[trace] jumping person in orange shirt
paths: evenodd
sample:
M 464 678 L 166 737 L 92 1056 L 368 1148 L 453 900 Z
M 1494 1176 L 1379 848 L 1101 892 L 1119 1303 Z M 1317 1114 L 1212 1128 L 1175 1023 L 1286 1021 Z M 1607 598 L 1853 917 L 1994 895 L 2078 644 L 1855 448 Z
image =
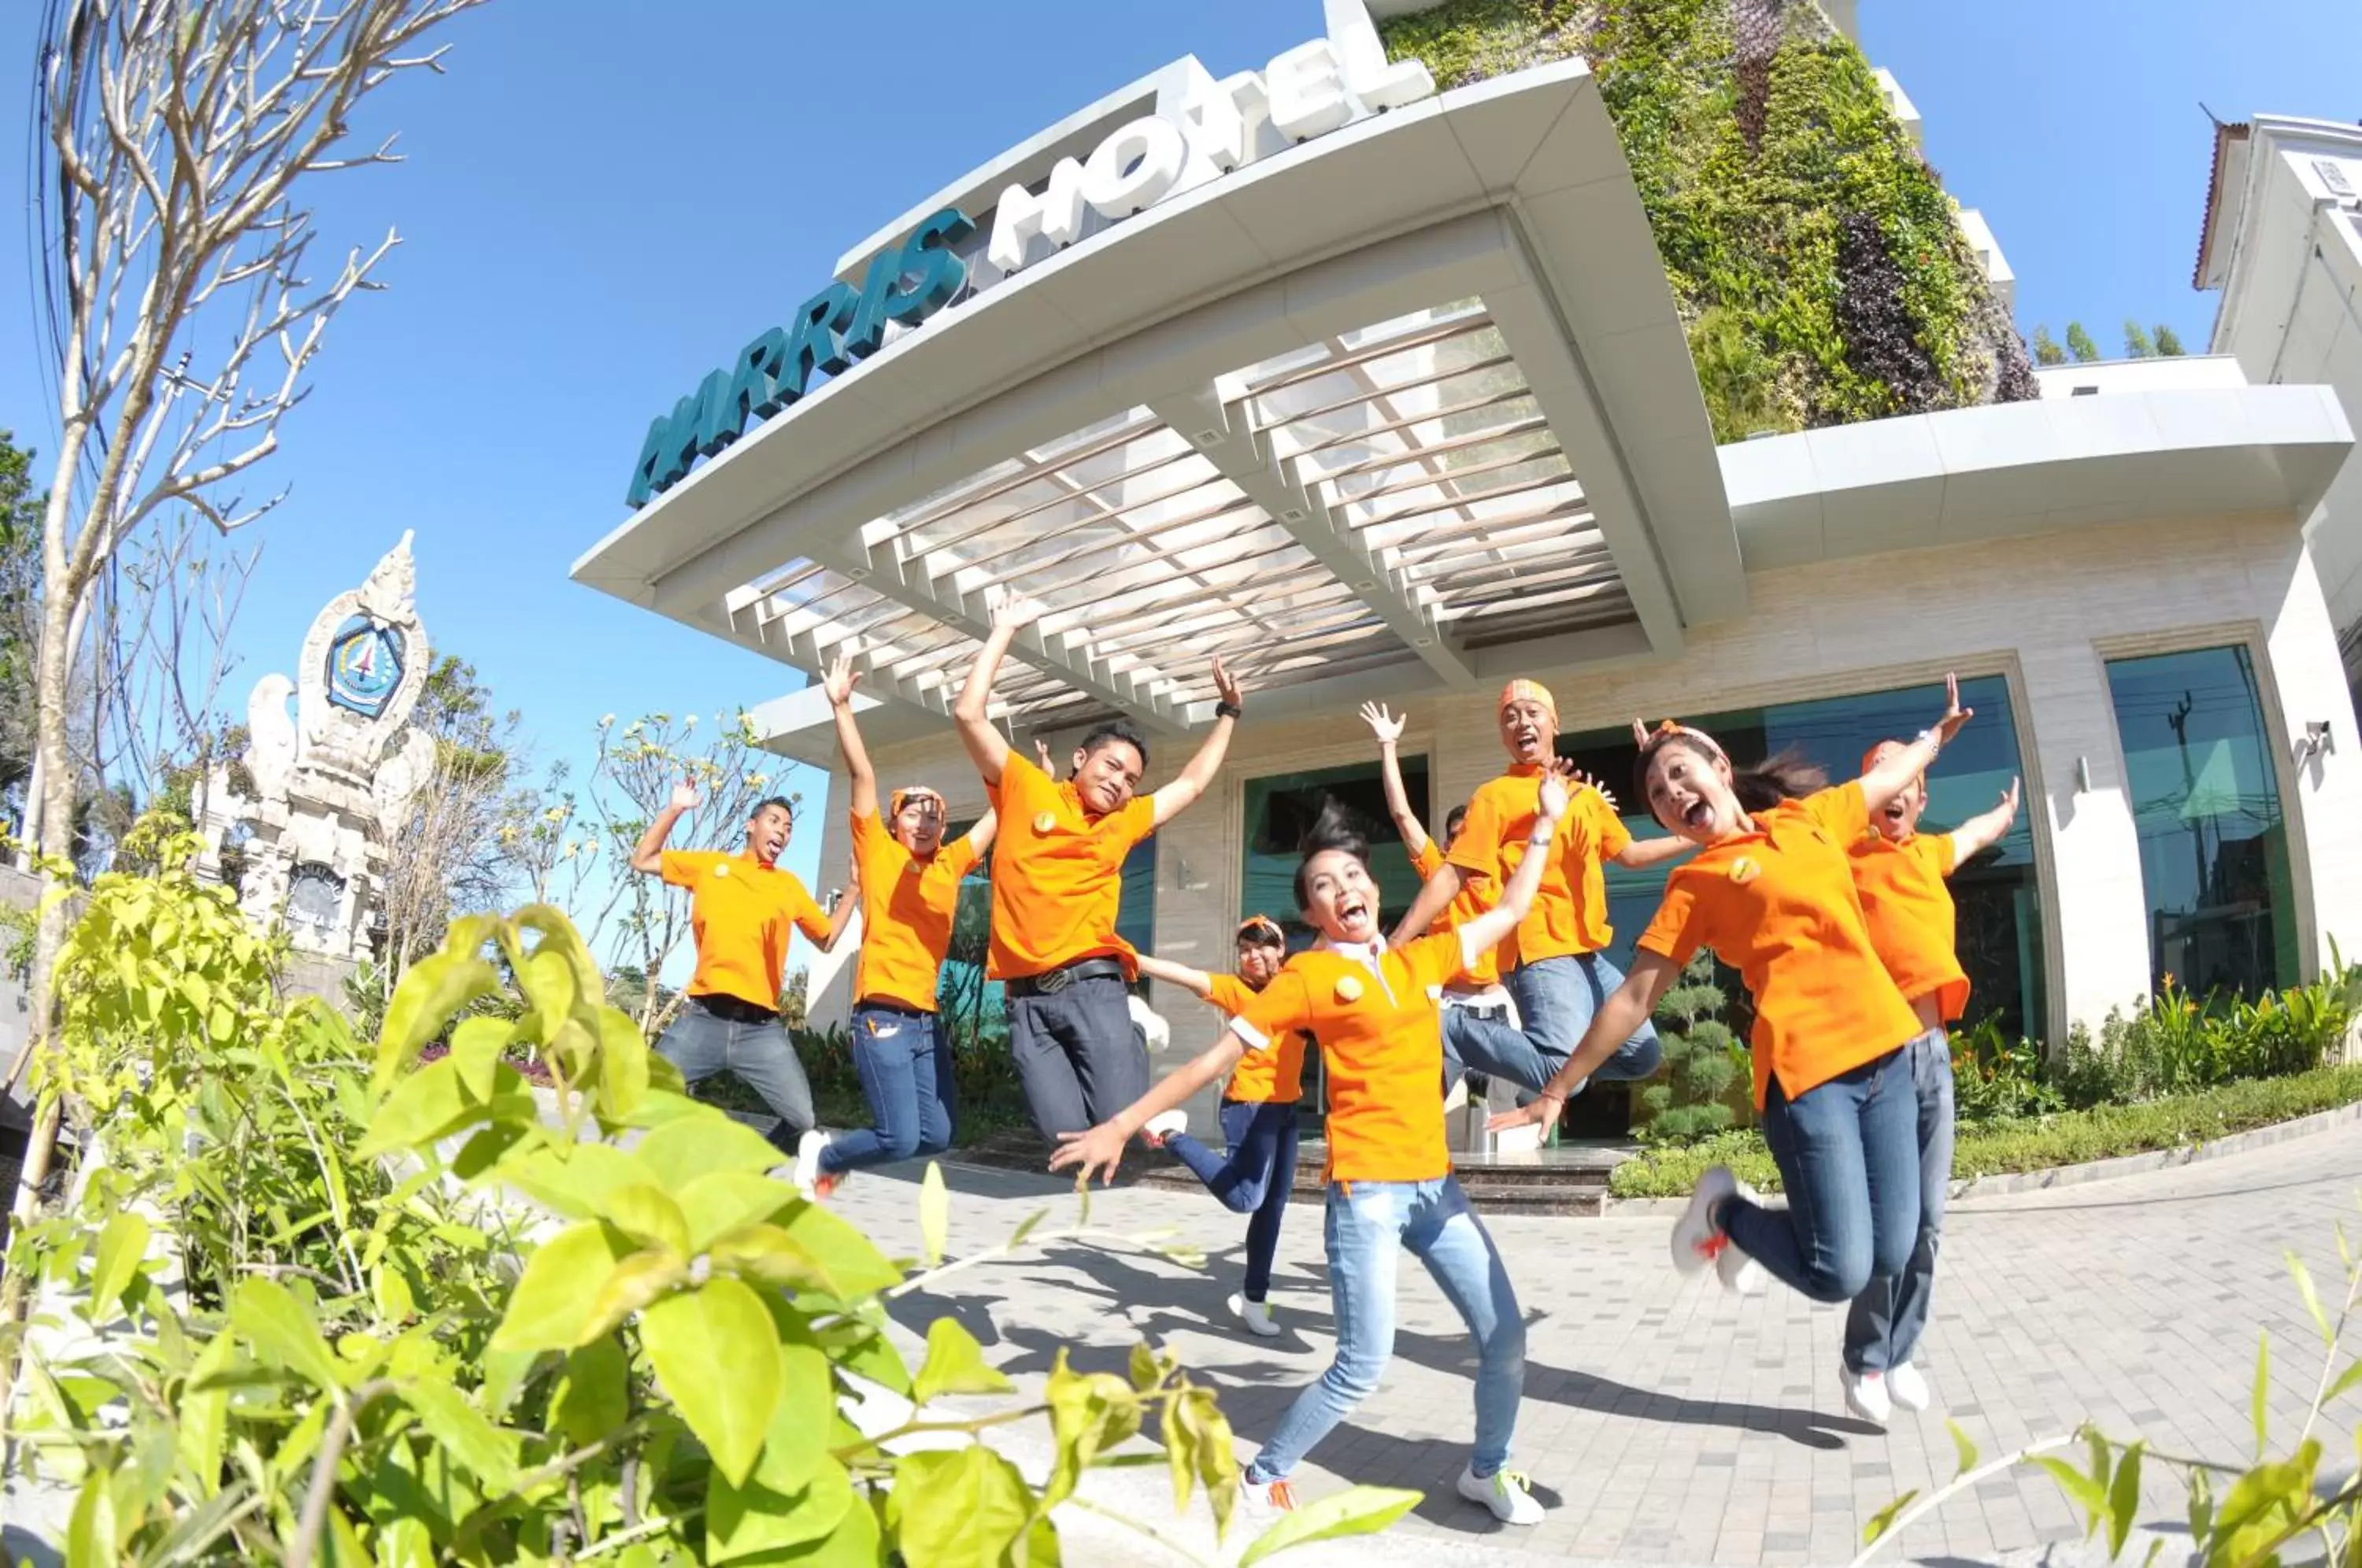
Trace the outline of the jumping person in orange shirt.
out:
M 1187 1114 L 1176 1109 L 1152 1119 L 1142 1128 L 1143 1141 L 1162 1144 L 1189 1167 L 1225 1208 L 1250 1217 L 1242 1292 L 1229 1298 L 1230 1309 L 1256 1336 L 1272 1337 L 1281 1333 L 1268 1305 L 1269 1286 L 1280 1230 L 1296 1176 L 1305 1040 L 1292 1031 L 1275 1041 L 1273 1049 L 1242 1058 L 1225 1087 L 1218 1113 L 1228 1153 L 1220 1156 L 1187 1132 Z M 1185 988 L 1232 1018 L 1242 1013 L 1278 973 L 1286 958 L 1286 935 L 1276 922 L 1260 913 L 1241 923 L 1235 935 L 1235 974 L 1214 974 L 1140 954 L 1137 963 L 1142 975 Z
M 1576 1082 L 1620 1046 L 1701 947 L 1738 968 L 1754 1001 L 1754 1098 L 1789 1203 L 1785 1212 L 1760 1208 L 1726 1165 L 1706 1172 L 1671 1238 L 1674 1267 L 1692 1274 L 1714 1262 L 1725 1285 L 1744 1289 L 1751 1261 L 1815 1301 L 1852 1301 L 1876 1275 L 1900 1275 L 1910 1259 L 1920 1215 L 1916 1103 L 1911 1083 L 1911 1052 L 1925 1031 L 1872 945 L 1850 866 L 1849 850 L 1969 718 L 1948 678 L 1948 706 L 1935 726 L 1850 783 L 1826 789 L 1819 772 L 1784 756 L 1738 770 L 1709 734 L 1667 722 L 1639 752 L 1637 784 L 1659 823 L 1701 850 L 1695 859 L 1673 870 L 1628 977 L 1601 1008 L 1579 1046 L 1530 1107 L 1493 1118 L 1495 1128 L 1553 1120 Z
M 1849 1308 L 1843 1353 L 1848 1404 L 1856 1413 L 1882 1426 L 1895 1405 L 1921 1410 L 1930 1402 L 1926 1383 L 1910 1359 L 1927 1320 L 1954 1150 L 1954 1086 L 1948 1030 L 1964 1011 L 1970 987 L 1956 953 L 1956 909 L 1946 880 L 1961 866 L 2006 836 L 2019 807 L 2019 786 L 2014 778 L 1995 807 L 1942 835 L 1916 832 L 1929 800 L 1926 780 L 1921 774 L 1871 818 L 1871 829 L 1850 847 L 1853 876 L 1873 945 L 1924 1031 L 1911 1045 L 1909 1069 L 1916 1101 L 1920 1206 L 1918 1227 L 1908 1264 L 1899 1276 L 1875 1275 Z M 1871 748 L 1862 760 L 1866 776 L 1907 746 L 1891 739 Z
M 1242 1477 L 1248 1502 L 1259 1511 L 1296 1507 L 1288 1477 L 1299 1461 L 1376 1387 L 1392 1354 L 1398 1251 L 1418 1256 L 1467 1323 L 1478 1348 L 1474 1451 L 1457 1489 L 1510 1524 L 1535 1525 L 1544 1515 L 1523 1476 L 1506 1468 L 1524 1381 L 1524 1324 L 1499 1253 L 1451 1175 L 1439 1083 L 1442 1055 L 1436 991 L 1525 918 L 1543 878 L 1543 856 L 1529 856 L 1508 879 L 1499 904 L 1451 931 L 1389 944 L 1379 923 L 1380 893 L 1369 869 L 1367 843 L 1331 804 L 1307 837 L 1295 887 L 1299 908 L 1321 941 L 1289 960 L 1276 978 L 1231 1020 L 1220 1041 L 1108 1121 L 1065 1140 L 1050 1165 L 1111 1176 L 1129 1138 L 1231 1069 L 1247 1051 L 1266 1052 L 1291 1032 L 1319 1040 L 1327 1074 L 1329 1160 L 1325 1235 L 1338 1339 L 1334 1364 L 1293 1405 Z M 1534 846 L 1547 847 L 1569 801 L 1562 779 L 1546 772 L 1536 785 Z
M 824 681 L 848 778 L 852 841 L 864 916 L 850 1022 L 855 1066 L 875 1120 L 874 1126 L 839 1135 L 817 1133 L 817 1189 L 823 1194 L 855 1168 L 942 1153 L 951 1143 L 955 1117 L 954 1062 L 936 1007 L 940 966 L 949 948 L 962 880 L 977 866 L 993 840 L 996 820 L 988 812 L 963 838 L 945 844 L 945 800 L 931 787 L 912 786 L 895 790 L 881 822 L 875 773 L 852 711 L 852 695 L 860 677 L 849 658 L 838 658 Z
M 738 854 L 663 848 L 679 817 L 700 804 L 695 785 L 685 779 L 637 843 L 629 862 L 633 869 L 689 890 L 697 963 L 679 1012 L 658 1042 L 657 1052 L 679 1068 L 690 1085 L 725 1069 L 734 1073 L 767 1102 L 792 1143 L 774 1132 L 774 1141 L 796 1154 L 795 1180 L 809 1192 L 819 1176 L 815 1163 L 822 1143 L 808 1078 L 787 1036 L 778 1008 L 791 925 L 824 952 L 832 949 L 850 918 L 855 899 L 845 897 L 833 920 L 821 910 L 799 878 L 776 864 L 794 831 L 792 807 L 783 797 L 758 801 L 745 826 L 745 846 Z
M 1598 790 L 1578 789 L 1554 839 L 1543 847 L 1548 863 L 1532 911 L 1518 926 L 1502 961 L 1519 1025 L 1468 1015 L 1457 1021 L 1448 1045 L 1459 1064 L 1537 1091 L 1569 1057 L 1602 1001 L 1623 979 L 1604 952 L 1611 939 L 1603 862 L 1639 868 L 1664 863 L 1694 847 L 1679 836 L 1636 842 Z M 1488 904 L 1529 851 L 1533 781 L 1556 759 L 1557 712 L 1551 693 L 1537 681 L 1518 679 L 1506 685 L 1497 706 L 1500 734 L 1512 764 L 1509 772 L 1478 788 L 1470 801 L 1465 824 L 1396 930 L 1396 938 L 1422 931 L 1466 894 Z M 1656 1072 L 1662 1054 L 1652 1024 L 1644 1014 L 1612 1057 L 1595 1066 L 1595 1076 L 1607 1080 L 1642 1080 Z
M 1176 778 L 1150 796 L 1136 793 L 1149 761 L 1146 738 L 1128 722 L 1105 722 L 1087 732 L 1072 757 L 1072 776 L 1062 784 L 1014 752 L 988 716 L 991 687 L 1010 644 L 1040 608 L 996 589 L 989 604 L 993 626 L 953 711 L 960 734 L 997 811 L 999 847 L 994 862 L 988 975 L 1005 985 L 1012 1055 L 1035 1126 L 1046 1139 L 1084 1129 L 1148 1088 L 1148 1054 L 1134 1035 L 1127 988 L 1134 955 L 1116 931 L 1122 864 L 1131 847 L 1194 802 L 1217 775 L 1241 710 L 1241 690 L 1218 657 L 1212 667 L 1219 701 L 1209 734 Z

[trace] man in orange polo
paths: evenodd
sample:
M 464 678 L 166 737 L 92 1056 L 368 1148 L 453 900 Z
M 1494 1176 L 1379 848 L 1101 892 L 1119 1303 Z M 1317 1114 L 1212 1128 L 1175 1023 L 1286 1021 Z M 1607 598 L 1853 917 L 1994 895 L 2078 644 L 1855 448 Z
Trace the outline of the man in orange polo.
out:
M 679 817 L 700 804 L 695 785 L 684 780 L 635 846 L 631 868 L 689 890 L 697 962 L 680 1010 L 657 1046 L 691 1085 L 723 1070 L 731 1071 L 756 1091 L 780 1121 L 772 1141 L 799 1154 L 796 1180 L 809 1190 L 816 1176 L 805 1146 L 817 1123 L 809 1080 L 787 1036 L 778 1008 L 791 927 L 817 946 L 830 951 L 850 918 L 854 900 L 845 898 L 833 922 L 795 876 L 776 864 L 793 833 L 793 812 L 789 801 L 776 796 L 758 802 L 746 824 L 740 852 L 668 850 L 664 846 Z
M 1620 984 L 1622 974 L 1604 955 L 1613 934 L 1608 920 L 1604 862 L 1638 869 L 1672 860 L 1693 847 L 1678 836 L 1636 841 L 1596 788 L 1579 790 L 1548 848 L 1540 890 L 1505 951 L 1505 978 L 1520 1027 L 1462 1028 L 1451 1046 L 1466 1066 L 1537 1092 L 1573 1051 L 1602 1000 Z M 1488 905 L 1529 851 L 1536 782 L 1556 758 L 1558 719 L 1554 698 L 1541 683 L 1523 679 L 1508 681 L 1497 704 L 1500 734 L 1512 764 L 1507 773 L 1479 787 L 1470 801 L 1465 823 L 1395 933 L 1397 941 L 1418 934 L 1472 888 Z M 1609 1080 L 1639 1080 L 1655 1073 L 1662 1055 L 1653 1025 L 1646 1021 L 1594 1076 Z
M 1150 1087 L 1148 1055 L 1134 1035 L 1127 983 L 1136 971 L 1134 952 L 1116 933 L 1122 865 L 1131 847 L 1196 801 L 1218 772 L 1240 712 L 1241 690 L 1218 657 L 1213 664 L 1217 715 L 1206 741 L 1175 780 L 1149 796 L 1136 792 L 1149 762 L 1147 739 L 1127 721 L 1102 723 L 1087 733 L 1072 757 L 1072 776 L 1063 784 L 1013 751 L 988 715 L 991 691 L 999 666 L 1019 632 L 1040 613 L 1039 608 L 996 589 L 991 601 L 992 628 L 953 711 L 959 733 L 986 785 L 999 819 L 988 974 L 1005 985 L 1012 1056 L 1036 1127 L 1047 1138 L 1087 1129 L 1139 1098 Z

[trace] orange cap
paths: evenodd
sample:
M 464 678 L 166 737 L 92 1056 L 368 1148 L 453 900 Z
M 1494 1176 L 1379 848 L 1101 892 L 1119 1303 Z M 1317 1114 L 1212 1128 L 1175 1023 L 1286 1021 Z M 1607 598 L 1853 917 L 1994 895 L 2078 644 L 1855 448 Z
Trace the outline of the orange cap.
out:
M 922 785 L 912 785 L 896 790 L 891 794 L 888 813 L 889 820 L 898 816 L 905 805 L 914 799 L 932 799 L 937 802 L 939 809 L 948 809 L 943 796 L 933 788 Z
M 1908 744 L 1897 739 L 1887 739 L 1873 744 L 1864 754 L 1861 764 L 1861 770 L 1865 775 L 1875 767 L 1880 754 L 1889 746 L 1904 747 Z
M 1496 712 L 1522 701 L 1529 701 L 1539 703 L 1556 724 L 1558 713 L 1553 697 L 1548 689 L 1538 681 L 1520 678 L 1510 679 L 1504 688 L 1496 706 Z

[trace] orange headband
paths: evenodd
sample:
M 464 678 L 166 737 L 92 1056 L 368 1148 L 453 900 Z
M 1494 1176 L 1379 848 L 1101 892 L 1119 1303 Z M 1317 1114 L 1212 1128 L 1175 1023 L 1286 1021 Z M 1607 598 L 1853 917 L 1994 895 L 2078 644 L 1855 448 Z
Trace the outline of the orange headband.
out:
M 935 801 L 940 809 L 947 809 L 944 798 L 939 791 L 924 785 L 914 785 L 895 790 L 889 800 L 889 818 L 897 817 L 905 805 L 914 799 L 930 799 Z
M 1653 745 L 1677 736 L 1690 740 L 1704 747 L 1711 756 L 1727 762 L 1727 755 L 1717 742 L 1704 732 L 1680 723 L 1670 718 L 1662 721 L 1654 732 L 1647 736 L 1647 745 Z
M 1876 767 L 1879 754 L 1889 746 L 1907 749 L 1907 743 L 1895 739 L 1886 739 L 1874 744 L 1865 752 L 1861 765 L 1861 773 L 1868 774 Z
M 1496 712 L 1522 701 L 1531 701 L 1542 707 L 1555 725 L 1559 717 L 1554 700 L 1549 690 L 1540 682 L 1519 677 L 1507 683 L 1496 704 Z

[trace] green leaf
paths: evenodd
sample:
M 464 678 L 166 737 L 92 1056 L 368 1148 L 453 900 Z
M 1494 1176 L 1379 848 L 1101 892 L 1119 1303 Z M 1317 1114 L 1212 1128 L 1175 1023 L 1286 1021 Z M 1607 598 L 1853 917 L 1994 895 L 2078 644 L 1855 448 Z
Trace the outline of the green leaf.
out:
M 687 1225 L 689 1253 L 693 1255 L 707 1250 L 717 1238 L 745 1227 L 770 1221 L 799 1198 L 790 1185 L 746 1171 L 721 1171 L 703 1176 L 678 1191 L 678 1201 Z
M 647 1098 L 651 1081 L 650 1064 L 651 1053 L 635 1022 L 616 1009 L 602 1007 L 598 1015 L 600 1052 L 602 1113 L 611 1121 L 621 1121 L 637 1110 Z
M 1421 1492 L 1359 1485 L 1294 1510 L 1257 1539 L 1239 1560 L 1239 1568 L 1246 1568 L 1290 1548 L 1317 1540 L 1374 1533 L 1387 1528 L 1422 1500 Z
M 640 1141 L 632 1153 L 656 1185 L 667 1191 L 679 1191 L 701 1176 L 726 1170 L 765 1172 L 783 1163 L 781 1152 L 759 1133 L 719 1111 L 704 1107 L 701 1114 L 677 1118 L 656 1129 Z
M 403 1386 L 400 1395 L 436 1441 L 471 1473 L 480 1488 L 493 1495 L 513 1489 L 517 1478 L 518 1439 L 514 1433 L 501 1430 L 450 1384 L 420 1382 Z
M 464 1020 L 452 1031 L 449 1057 L 458 1064 L 458 1076 L 469 1093 L 480 1101 L 491 1097 L 494 1072 L 516 1030 L 511 1020 L 496 1017 L 476 1017 Z
M 621 1187 L 609 1194 L 604 1218 L 627 1234 L 674 1255 L 686 1258 L 690 1251 L 688 1225 L 679 1204 L 654 1185 L 641 1183 Z
M 2202 1470 L 2191 1471 L 2189 1481 L 2188 1520 L 2192 1541 L 2203 1546 L 2208 1540 L 2213 1518 L 2213 1501 L 2212 1483 L 2207 1473 Z
M 570 1145 L 546 1143 L 502 1160 L 495 1169 L 497 1179 L 546 1208 L 571 1219 L 594 1219 L 603 1213 L 610 1195 L 620 1187 L 650 1180 L 646 1169 L 625 1152 L 608 1143 L 585 1142 Z
M 2082 1508 L 2088 1520 L 2094 1524 L 2106 1515 L 2108 1502 L 2104 1485 L 2077 1468 L 2072 1463 L 2051 1455 L 2034 1457 L 2033 1463 L 2050 1474 L 2072 1501 Z
M 689 1263 L 682 1255 L 659 1247 L 636 1251 L 617 1263 L 595 1295 L 574 1343 L 580 1344 L 607 1334 L 634 1313 L 642 1310 L 689 1276 Z
M 1134 1343 L 1130 1353 L 1128 1369 L 1132 1386 L 1139 1392 L 1145 1393 L 1156 1387 L 1164 1381 L 1167 1369 L 1144 1339 Z
M 1874 1543 L 1885 1535 L 1901 1514 L 1918 1495 L 1918 1489 L 1915 1488 L 1905 1492 L 1893 1500 L 1871 1518 L 1863 1528 L 1862 1541 L 1865 1546 Z
M 416 1148 L 484 1120 L 532 1119 L 538 1111 L 514 1068 L 494 1063 L 491 1077 L 493 1091 L 489 1099 L 473 1095 L 461 1079 L 459 1059 L 448 1055 L 405 1077 L 370 1118 L 368 1132 L 357 1153 L 361 1158 Z
M 901 1274 L 857 1229 L 817 1206 L 799 1201 L 787 1211 L 781 1223 L 747 1226 L 717 1239 L 708 1250 L 714 1266 L 791 1288 L 811 1290 L 849 1303 L 900 1283 Z
M 2308 1269 L 2299 1255 L 2291 1249 L 2286 1253 L 2287 1263 L 2306 1309 L 2315 1322 L 2325 1346 L 2334 1343 L 2335 1332 L 2319 1299 Z
M 2118 1464 L 2110 1488 L 2109 1506 L 2109 1549 L 2111 1561 L 2120 1554 L 2135 1521 L 2138 1511 L 2143 1444 L 2137 1441 L 2126 1448 Z
M 697 1289 L 667 1297 L 650 1305 L 642 1319 L 641 1338 L 657 1375 L 689 1426 L 712 1453 L 715 1465 L 734 1487 L 745 1484 L 759 1452 L 781 1392 L 782 1372 L 772 1320 L 754 1290 L 735 1279 L 716 1276 Z
M 926 1358 L 913 1383 L 912 1403 L 922 1406 L 945 1394 L 980 1394 L 1010 1392 L 1013 1386 L 1004 1375 L 986 1363 L 980 1345 L 964 1326 L 951 1317 L 935 1319 L 928 1331 Z
M 1011 1250 L 1022 1244 L 1031 1234 L 1050 1214 L 1050 1210 L 1045 1208 L 1034 1211 L 1020 1223 L 1011 1234 L 1007 1244 Z
M 1956 1479 L 1976 1468 L 1980 1456 L 1980 1450 L 1955 1420 L 1947 1420 L 1947 1429 L 1955 1444 L 1958 1457 L 1958 1468 Z
M 94 1466 L 85 1477 L 72 1514 L 68 1538 L 67 1568 L 116 1568 L 121 1560 L 118 1540 L 118 1524 L 110 1472 Z
M 231 1324 L 264 1360 L 293 1371 L 326 1391 L 342 1387 L 339 1368 L 307 1308 L 291 1292 L 269 1278 L 249 1278 L 240 1283 L 231 1297 L 230 1311 Z
M 465 917 L 451 923 L 443 950 L 413 965 L 403 975 L 387 1008 L 372 1077 L 373 1093 L 382 1094 L 403 1066 L 467 1003 L 499 988 L 499 977 L 493 966 L 480 955 L 480 948 L 501 922 L 498 916 L 486 914 Z
M 1051 1411 L 1055 1454 L 1052 1474 L 1042 1497 L 1045 1510 L 1071 1495 L 1081 1473 L 1091 1466 L 1099 1453 L 1120 1443 L 1139 1430 L 1142 1413 L 1140 1397 L 1126 1380 L 1105 1374 L 1079 1374 L 1071 1370 L 1063 1346 L 1043 1392 Z
M 910 1568 L 968 1568 L 999 1562 L 1025 1529 L 1034 1512 L 1033 1495 L 1013 1464 L 979 1442 L 960 1449 L 907 1453 L 896 1460 L 893 1486 L 888 1500 L 888 1523 Z
M 607 1228 L 593 1220 L 568 1226 L 536 1250 L 530 1257 L 508 1301 L 507 1310 L 491 1345 L 500 1351 L 563 1351 L 572 1349 L 586 1337 L 582 1331 L 599 1292 L 624 1253 Z
M 1192 1387 L 1173 1397 L 1173 1403 L 1179 1408 L 1182 1429 L 1192 1437 L 1197 1477 L 1206 1491 L 1216 1516 L 1218 1540 L 1226 1534 L 1237 1499 L 1240 1477 L 1232 1430 L 1220 1409 L 1215 1394 L 1209 1388 Z
M 127 1209 L 113 1216 L 103 1230 L 94 1251 L 89 1311 L 93 1322 L 102 1321 L 101 1313 L 114 1307 L 143 1262 L 151 1231 L 147 1220 Z
M 231 1366 L 234 1342 L 226 1335 L 211 1340 L 195 1358 L 178 1403 L 177 1449 L 182 1470 L 205 1487 L 218 1485 L 226 1431 L 227 1388 L 207 1384 Z
M 780 1342 L 781 1390 L 753 1478 L 774 1493 L 789 1496 L 809 1486 L 829 1452 L 830 1420 L 836 1404 L 833 1377 L 827 1355 L 817 1344 L 802 1340 L 785 1340 Z
M 757 1554 L 779 1552 L 811 1542 L 833 1539 L 852 1513 L 869 1514 L 868 1506 L 858 1499 L 844 1467 L 830 1459 L 818 1467 L 810 1485 L 793 1496 L 782 1496 L 756 1482 L 734 1485 L 717 1467 L 708 1480 L 705 1562 L 718 1564 Z M 875 1515 L 870 1516 L 868 1540 L 877 1540 Z M 783 1560 L 800 1563 L 808 1561 L 800 1553 Z M 862 1559 L 863 1568 L 872 1568 L 877 1558 Z
M 2357 1359 L 2342 1373 L 2323 1396 L 2322 1403 L 2325 1405 L 2349 1390 L 2358 1382 L 2362 1382 L 2362 1359 Z
M 950 1214 L 950 1199 L 939 1162 L 930 1160 L 922 1181 L 919 1201 L 920 1223 L 925 1257 L 930 1266 L 941 1265 L 945 1253 Z
M 2257 1445 L 2256 1453 L 2260 1461 L 2268 1448 L 2268 1405 L 2269 1373 L 2268 1333 L 2259 1334 L 2258 1351 L 2251 1396 L 2251 1418 Z
M 629 1360 L 619 1342 L 611 1335 L 569 1352 L 550 1404 L 550 1422 L 574 1448 L 585 1447 L 620 1427 L 629 1416 Z

